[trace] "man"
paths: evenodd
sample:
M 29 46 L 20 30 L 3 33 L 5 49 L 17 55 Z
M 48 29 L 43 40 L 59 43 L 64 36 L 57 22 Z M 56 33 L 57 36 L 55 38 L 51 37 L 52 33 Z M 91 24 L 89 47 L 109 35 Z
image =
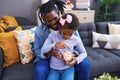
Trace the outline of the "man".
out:
M 51 55 L 56 57 L 60 56 L 60 53 L 54 50 L 54 49 L 49 52 L 50 53 L 46 55 L 46 59 L 41 59 L 40 52 L 41 54 L 41 48 L 44 42 L 48 36 L 51 31 L 54 30 L 58 30 L 59 28 L 59 24 L 58 22 L 60 17 L 60 13 L 63 14 L 64 14 L 64 2 L 63 2 L 59 0 L 52 0 L 48 1 L 49 2 L 43 4 L 40 8 L 39 15 L 39 17 L 41 21 L 42 25 L 37 28 L 35 34 L 35 39 L 34 43 L 35 55 L 36 57 L 35 62 L 37 62 L 35 67 L 34 74 L 34 80 L 46 80 L 48 75 L 49 69 L 49 58 Z M 86 59 L 84 60 L 79 64 L 76 65 L 75 68 L 76 73 L 77 77 L 76 76 L 77 80 L 89 80 L 90 72 L 90 65 L 89 63 Z M 75 35 L 79 36 L 78 32 L 76 32 Z M 79 52 L 78 56 L 80 54 Z M 75 62 L 74 64 L 76 64 Z

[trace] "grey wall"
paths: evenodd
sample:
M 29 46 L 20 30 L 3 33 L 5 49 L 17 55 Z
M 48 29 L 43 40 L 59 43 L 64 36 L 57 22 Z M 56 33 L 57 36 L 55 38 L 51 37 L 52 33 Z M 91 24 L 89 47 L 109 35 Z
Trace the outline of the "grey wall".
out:
M 0 16 L 4 15 L 19 16 L 25 17 L 31 21 L 35 23 L 33 24 L 37 24 L 36 11 L 36 6 L 42 2 L 42 0 L 0 0 Z M 116 20 L 120 20 L 120 14 L 119 16 L 120 12 L 119 7 L 120 7 L 120 3 L 116 5 L 115 4 L 113 11 L 117 11 L 117 15 Z M 91 4 L 91 9 L 99 9 L 99 4 L 94 1 L 95 0 L 90 0 Z M 67 0 L 62 0 L 65 1 Z M 74 0 L 70 0 L 72 1 Z
M 4 15 L 19 16 L 25 17 L 28 18 L 28 19 L 36 24 L 37 24 L 36 11 L 36 7 L 40 2 L 41 4 L 41 0 L 0 0 L 0 16 Z

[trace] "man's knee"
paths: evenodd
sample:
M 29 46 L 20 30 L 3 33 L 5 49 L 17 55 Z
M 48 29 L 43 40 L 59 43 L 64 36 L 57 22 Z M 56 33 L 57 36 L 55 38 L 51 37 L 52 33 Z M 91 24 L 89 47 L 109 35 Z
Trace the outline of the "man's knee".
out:
M 81 62 L 81 63 L 76 65 L 75 68 L 76 72 L 76 76 L 77 80 L 89 80 L 90 74 L 90 65 L 89 61 L 85 59 L 85 60 Z
M 34 71 L 36 72 L 34 73 L 42 73 L 40 74 L 44 73 L 48 73 L 49 69 L 49 63 L 46 61 L 40 61 L 36 63 Z
M 34 71 L 34 80 L 46 80 L 49 70 L 49 63 L 48 62 L 40 61 L 36 63 Z
M 88 60 L 86 59 L 84 60 L 80 63 L 76 65 L 76 69 L 78 70 L 82 70 L 80 69 L 85 70 L 89 70 L 90 68 L 90 64 Z
M 81 66 L 85 67 L 90 68 L 90 64 L 88 60 L 86 58 L 81 64 Z

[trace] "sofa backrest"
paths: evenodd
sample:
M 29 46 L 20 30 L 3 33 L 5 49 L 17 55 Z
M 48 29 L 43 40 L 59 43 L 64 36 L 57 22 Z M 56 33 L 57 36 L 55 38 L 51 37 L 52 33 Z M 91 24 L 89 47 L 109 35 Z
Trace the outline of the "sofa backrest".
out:
M 24 17 L 20 17 L 16 16 L 15 18 L 17 21 L 19 25 L 23 26 L 34 25 L 33 23 Z
M 119 24 L 120 24 L 120 21 L 111 21 L 109 22 L 97 22 L 95 23 L 96 27 L 96 32 L 104 34 L 109 34 L 108 23 Z
M 108 22 L 103 22 L 89 23 L 82 23 L 81 22 L 80 27 L 78 31 L 83 42 L 84 46 L 92 46 L 92 31 L 94 31 L 98 33 L 107 34 L 109 34 L 108 23 L 119 24 L 120 24 L 120 21 L 110 21 Z
M 95 24 L 93 23 L 82 23 L 81 22 L 80 27 L 78 31 L 83 42 L 84 46 L 91 46 L 92 44 L 92 31 L 95 31 L 96 32 Z
M 27 19 L 24 17 L 15 17 L 15 18 L 17 21 L 20 27 L 21 25 L 22 29 L 23 30 L 29 29 L 35 27 L 35 25 Z M 6 32 L 8 32 L 16 29 L 18 27 L 16 26 L 13 27 L 12 25 L 12 27 L 8 27 L 6 30 Z

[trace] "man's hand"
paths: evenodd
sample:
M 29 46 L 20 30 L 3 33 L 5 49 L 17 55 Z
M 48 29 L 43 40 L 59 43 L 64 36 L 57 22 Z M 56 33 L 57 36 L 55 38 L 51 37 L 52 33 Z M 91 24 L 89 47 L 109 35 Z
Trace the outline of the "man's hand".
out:
M 76 52 L 73 52 L 72 56 L 75 57 L 77 57 L 78 56 Z
M 56 58 L 60 58 L 61 57 L 61 53 L 57 50 L 56 49 L 52 49 L 51 51 L 45 54 L 45 56 L 50 57 L 51 56 L 55 56 Z
M 74 56 L 71 61 L 65 61 L 65 62 L 68 66 L 72 66 L 76 64 L 77 64 L 77 60 Z
M 55 50 L 57 49 L 52 49 L 51 56 L 53 56 L 57 58 L 60 58 L 62 56 L 60 52 L 61 51 Z

